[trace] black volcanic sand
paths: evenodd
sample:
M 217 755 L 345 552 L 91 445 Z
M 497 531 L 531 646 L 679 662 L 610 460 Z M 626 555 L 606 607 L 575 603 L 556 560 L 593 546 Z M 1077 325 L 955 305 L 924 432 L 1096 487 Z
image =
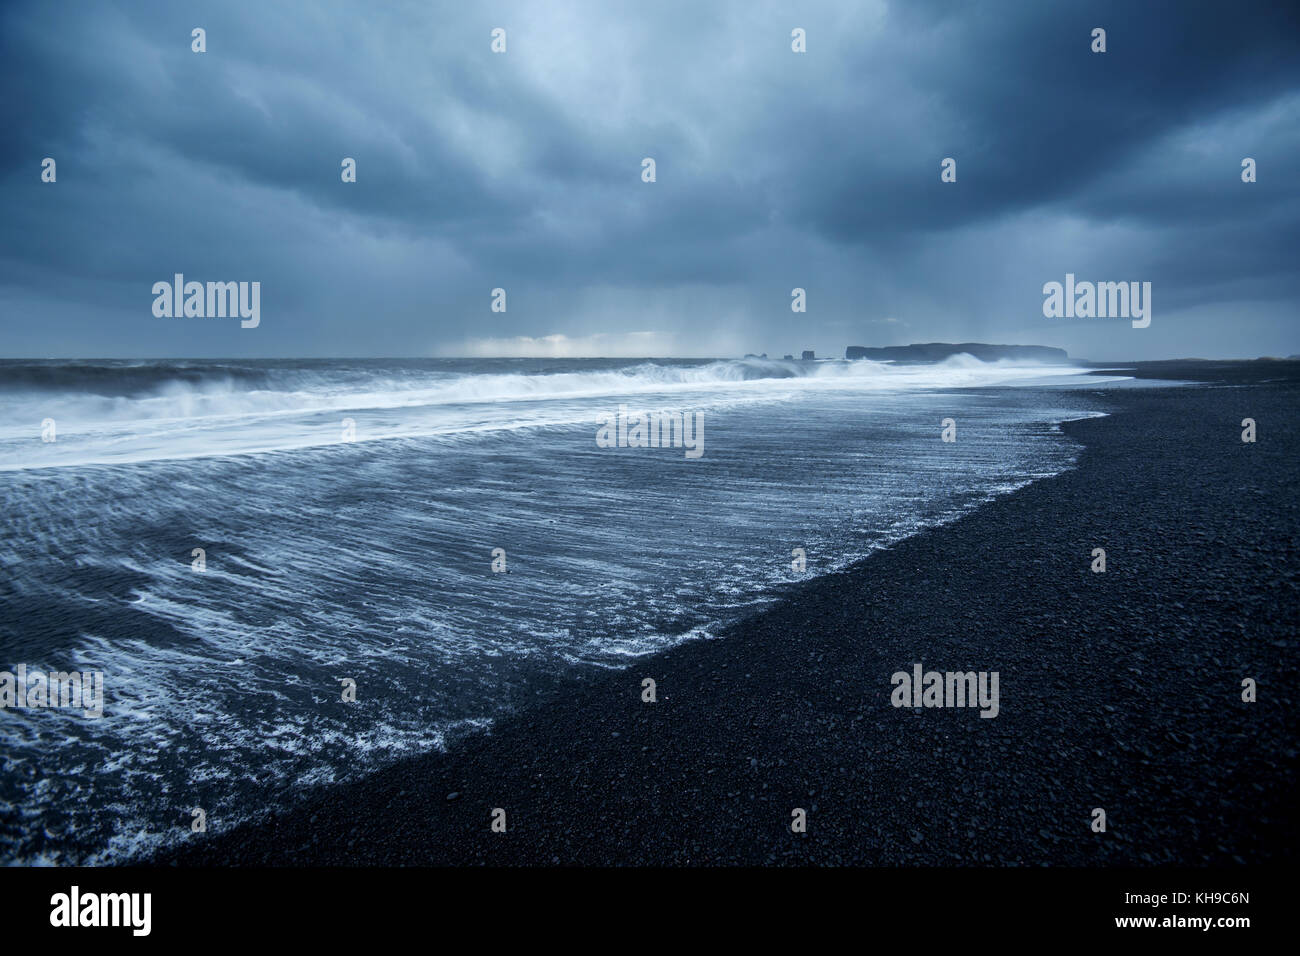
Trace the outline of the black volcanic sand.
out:
M 839 574 L 815 579 L 718 639 L 687 644 L 618 672 L 600 671 L 563 682 L 550 700 L 500 720 L 491 732 L 460 741 L 450 752 L 406 760 L 359 781 L 307 793 L 297 810 L 222 834 L 195 835 L 156 861 L 183 865 L 242 864 L 1234 864 L 1291 859 L 1296 853 L 1298 525 L 1300 362 L 1151 367 L 1151 378 L 1207 378 L 1208 386 L 1121 389 L 1077 394 L 1114 414 L 1063 426 L 1084 448 L 1078 468 L 995 501 L 948 526 L 919 534 Z M 982 720 L 975 709 L 896 709 L 890 705 L 890 675 L 919 661 L 935 670 L 998 670 L 1001 714 Z M 791 810 L 807 810 L 808 833 L 791 833 Z M 1090 572 L 1092 548 L 1106 548 L 1108 571 Z M 641 702 L 642 678 L 657 680 L 658 703 Z M 1258 421 L 1258 443 L 1240 441 L 1244 417 Z M 1240 700 L 1244 677 L 1258 680 L 1258 703 Z M 506 809 L 507 833 L 489 830 L 493 807 Z M 1095 807 L 1107 811 L 1107 833 L 1089 829 Z

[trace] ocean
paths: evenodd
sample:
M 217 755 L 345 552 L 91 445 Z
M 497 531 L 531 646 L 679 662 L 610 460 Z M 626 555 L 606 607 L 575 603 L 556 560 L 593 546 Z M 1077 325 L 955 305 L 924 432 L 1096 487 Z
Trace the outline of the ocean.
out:
M 835 571 L 922 528 L 952 520 L 986 500 L 1071 467 L 1079 448 L 1060 432 L 1059 422 L 1094 414 L 1072 388 L 1086 369 L 980 362 L 963 355 L 937 365 L 896 366 L 865 361 L 679 360 L 519 360 L 0 361 L 0 670 L 103 671 L 104 715 L 59 708 L 0 708 L 0 860 L 10 863 L 119 863 L 185 836 L 198 807 L 215 830 L 289 804 L 308 787 L 359 777 L 403 756 L 439 749 L 542 697 L 574 668 L 619 668 L 685 640 L 707 640 L 809 577 Z M 682 447 L 601 447 L 597 429 L 623 406 L 625 413 L 679 413 L 700 425 L 698 458 Z M 956 441 L 943 441 L 944 419 L 952 419 Z

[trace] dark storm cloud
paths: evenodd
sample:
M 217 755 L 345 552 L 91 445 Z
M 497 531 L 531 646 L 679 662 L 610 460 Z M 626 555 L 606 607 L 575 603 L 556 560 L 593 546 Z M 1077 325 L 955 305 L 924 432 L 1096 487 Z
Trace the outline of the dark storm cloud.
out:
M 4 73 L 0 290 L 7 355 L 418 354 L 453 352 L 472 339 L 601 335 L 612 350 L 623 333 L 654 332 L 679 352 L 839 350 L 846 344 L 957 338 L 1044 342 L 1096 357 L 1300 352 L 1294 261 L 1300 244 L 1300 21 L 1287 4 L 933 2 L 781 4 L 214 4 L 12 3 L 0 14 L 0 70 Z M 1154 282 L 1153 327 L 1043 320 L 1041 285 L 1071 271 L 1092 278 Z M 179 271 L 197 280 L 261 280 L 264 323 L 254 332 L 208 320 L 169 322 L 152 317 L 150 285 Z M 808 315 L 789 313 L 791 287 L 808 288 Z M 490 288 L 508 288 L 509 312 L 488 312 Z M 57 158 L 58 183 L 38 182 L 42 157 Z M 507 28 L 508 53 L 489 52 L 490 30 Z M 358 160 L 358 183 L 339 182 L 342 157 Z M 1259 183 L 1240 182 L 1242 157 L 1258 160 Z M 957 159 L 958 183 L 939 183 L 939 162 Z M 808 53 L 790 52 L 791 28 L 807 30 Z M 658 182 L 640 182 L 643 156 L 657 159 Z M 206 29 L 208 53 L 190 52 L 192 27 Z M 1090 31 L 1107 29 L 1107 53 L 1090 52 Z

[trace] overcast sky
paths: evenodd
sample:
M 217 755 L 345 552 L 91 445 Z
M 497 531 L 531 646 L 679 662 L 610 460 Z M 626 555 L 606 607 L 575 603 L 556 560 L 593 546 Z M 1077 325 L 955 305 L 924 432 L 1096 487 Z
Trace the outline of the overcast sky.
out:
M 1104 359 L 1300 354 L 1300 4 L 849 0 L 820 3 L 709 2 L 334 3 L 8 1 L 1 10 L 0 357 L 583 355 L 735 355 L 745 352 L 842 354 L 844 346 L 964 341 L 1059 345 L 1079 357 Z M 1081 280 L 1152 282 L 1152 325 L 1136 330 L 1125 320 L 1043 318 L 1044 282 Z M 180 271 L 188 280 L 261 282 L 261 325 L 241 330 L 238 319 L 154 317 L 152 286 Z M 357 183 L 341 182 L 342 158 L 356 158 Z M 791 313 L 792 288 L 806 289 L 807 313 Z M 1091 52 L 1093 27 L 1106 28 L 1107 53 Z M 957 183 L 940 182 L 943 158 L 956 159 Z M 1242 158 L 1257 161 L 1257 183 L 1242 183 Z M 44 157 L 56 159 L 57 182 L 40 182 Z M 206 29 L 206 53 L 191 52 L 192 28 Z M 507 312 L 490 311 L 493 288 L 506 289 Z M 657 182 L 642 182 L 642 158 L 655 158 Z M 806 30 L 806 54 L 791 51 L 792 29 Z M 495 27 L 506 30 L 506 53 L 490 50 Z

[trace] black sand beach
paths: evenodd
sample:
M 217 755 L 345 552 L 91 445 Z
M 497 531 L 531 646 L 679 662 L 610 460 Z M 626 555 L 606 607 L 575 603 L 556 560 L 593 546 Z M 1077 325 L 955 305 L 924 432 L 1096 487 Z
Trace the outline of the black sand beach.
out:
M 245 864 L 488 864 L 1233 865 L 1291 859 L 1296 851 L 1297 638 L 1300 362 L 1148 365 L 1144 377 L 1205 380 L 1206 386 L 1088 390 L 1079 399 L 1111 415 L 1063 426 L 1084 448 L 1077 468 L 987 504 L 953 524 L 921 533 L 841 573 L 813 580 L 719 639 L 688 644 L 620 671 L 589 673 L 444 753 L 408 760 L 358 782 L 305 794 L 300 808 L 257 825 L 198 836 L 154 861 L 187 866 Z M 1000 672 L 1000 714 L 983 720 L 975 709 L 897 709 L 890 704 L 891 674 L 920 662 L 928 669 Z M 807 810 L 807 834 L 791 833 L 791 809 Z M 1258 680 L 1258 703 L 1242 702 L 1241 682 Z M 1258 422 L 1258 442 L 1242 443 L 1241 420 Z M 1089 571 L 1095 547 L 1106 548 L 1107 572 Z M 645 676 L 657 682 L 658 703 L 640 700 Z M 491 832 L 490 813 L 505 808 L 507 832 Z M 1105 834 L 1089 829 L 1098 806 L 1108 815 Z

